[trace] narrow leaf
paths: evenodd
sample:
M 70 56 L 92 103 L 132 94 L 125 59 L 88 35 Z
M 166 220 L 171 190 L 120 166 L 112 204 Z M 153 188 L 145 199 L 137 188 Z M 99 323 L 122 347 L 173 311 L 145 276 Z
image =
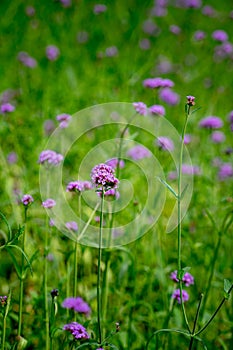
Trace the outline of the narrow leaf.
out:
M 10 226 L 6 218 L 2 212 L 0 212 L 0 215 L 5 223 L 8 229 L 9 236 L 8 239 L 9 240 L 13 239 L 12 238 L 12 231 Z
M 16 249 L 20 251 L 23 255 L 25 258 L 29 266 L 31 274 L 32 276 L 33 272 L 32 267 L 30 262 L 27 256 L 24 252 L 19 246 L 10 244 L 11 245 L 7 245 L 7 247 L 11 247 Z
M 164 180 L 159 177 L 156 178 L 174 195 L 176 199 L 178 199 L 178 195 L 172 187 Z

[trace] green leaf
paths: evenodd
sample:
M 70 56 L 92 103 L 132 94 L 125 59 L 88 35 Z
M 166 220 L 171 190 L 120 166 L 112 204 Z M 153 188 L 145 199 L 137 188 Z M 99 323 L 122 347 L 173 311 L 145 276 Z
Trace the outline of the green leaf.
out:
M 17 274 L 20 279 L 21 277 L 21 269 L 19 263 L 18 263 L 16 258 L 14 254 L 11 250 L 10 247 L 12 246 L 8 245 L 6 246 L 5 247 L 5 248 L 9 254 L 12 260 Z
M 5 223 L 8 229 L 8 233 L 9 235 L 8 240 L 11 240 L 12 238 L 12 231 L 10 226 L 6 218 L 2 212 L 0 212 L 0 215 Z
M 26 254 L 25 253 L 19 246 L 10 244 L 9 245 L 5 246 L 9 248 L 10 247 L 14 248 L 20 251 L 26 260 L 30 269 L 31 275 L 33 274 L 32 267 L 30 262 Z
M 228 279 L 224 279 L 224 297 L 227 299 L 229 299 L 231 290 L 233 285 L 232 284 Z
M 188 187 L 188 185 L 187 183 L 184 189 L 181 194 L 180 199 L 182 200 L 185 194 Z
M 178 195 L 172 187 L 164 180 L 159 177 L 156 178 L 174 195 L 176 199 L 178 199 Z
M 195 109 L 191 111 L 190 115 L 191 115 L 202 108 L 203 107 L 199 107 L 195 108 Z

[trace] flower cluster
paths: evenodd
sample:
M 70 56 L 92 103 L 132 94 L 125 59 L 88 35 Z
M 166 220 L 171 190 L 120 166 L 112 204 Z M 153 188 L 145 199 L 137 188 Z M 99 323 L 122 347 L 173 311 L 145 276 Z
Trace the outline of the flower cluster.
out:
M 89 339 L 90 337 L 90 336 L 86 330 L 85 327 L 80 324 L 76 322 L 72 322 L 63 326 L 63 330 L 69 331 L 74 337 L 76 339 Z
M 149 110 L 151 114 L 160 116 L 164 116 L 165 114 L 165 108 L 161 105 L 154 105 L 150 107 L 149 106 Z
M 27 207 L 28 206 L 32 203 L 33 203 L 34 200 L 32 196 L 28 194 L 26 194 L 22 197 L 21 201 L 23 204 L 23 205 Z
M 150 78 L 146 79 L 143 81 L 143 85 L 144 87 L 153 89 L 158 88 L 170 88 L 174 86 L 174 82 L 169 79 L 165 79 L 160 77 L 155 77 L 157 78 Z
M 6 296 L 0 296 L 0 303 L 2 307 L 6 306 L 7 305 L 7 301 L 8 297 Z
M 110 189 L 111 188 L 117 188 L 119 181 L 115 176 L 115 172 L 113 168 L 106 164 L 102 163 L 98 165 L 97 165 L 92 169 L 91 173 L 91 177 L 93 184 L 97 187 L 102 187 L 106 190 Z
M 48 164 L 55 165 L 55 166 L 60 164 L 63 160 L 63 156 L 61 154 L 54 152 L 56 151 L 49 150 L 45 150 L 40 153 L 40 154 L 38 162 L 39 164 L 43 164 L 47 163 Z
M 113 158 L 108 160 L 104 163 L 107 164 L 109 166 L 110 166 L 115 169 L 119 166 L 119 168 L 123 168 L 125 165 L 124 161 L 120 159 L 119 161 L 117 158 Z
M 68 230 L 76 232 L 77 230 L 78 232 L 78 224 L 74 221 L 69 221 L 71 222 L 66 222 L 66 223 L 65 225 Z
M 133 147 L 127 152 L 127 154 L 131 159 L 136 160 L 140 160 L 142 159 L 151 157 L 151 153 L 148 149 L 141 145 L 137 145 Z
M 196 105 L 195 104 L 195 97 L 194 96 L 188 95 L 187 97 L 186 95 L 187 101 L 187 105 L 192 106 Z
M 60 53 L 60 50 L 54 45 L 50 45 L 46 47 L 46 57 L 51 61 L 55 61 L 58 57 Z
M 159 148 L 165 151 L 172 151 L 174 150 L 174 146 L 173 142 L 170 138 L 163 136 L 159 136 L 157 140 L 157 144 Z
M 137 113 L 141 114 L 142 115 L 146 115 L 147 113 L 147 107 L 145 103 L 141 102 L 134 102 L 133 105 Z
M 75 192 L 80 193 L 86 190 L 88 190 L 92 189 L 92 185 L 91 182 L 87 181 L 71 181 L 73 182 L 69 182 L 66 188 L 66 192 Z
M 68 309 L 72 309 L 76 312 L 85 314 L 87 316 L 90 314 L 91 310 L 90 306 L 80 297 L 71 297 L 67 298 L 63 301 L 62 306 L 63 307 Z
M 222 121 L 219 117 L 213 116 L 209 116 L 204 118 L 199 122 L 199 126 L 202 128 L 213 129 L 221 128 L 223 126 L 223 122 Z
M 62 128 L 66 128 L 71 120 L 72 119 L 71 115 L 65 113 L 61 113 L 63 114 L 60 114 L 56 116 L 56 120 L 59 121 L 59 127 Z
M 7 102 L 8 103 L 3 103 L 0 107 L 0 109 L 1 113 L 9 113 L 14 111 L 15 109 L 15 108 L 12 104 Z
M 42 206 L 45 208 L 49 209 L 53 208 L 56 204 L 56 201 L 50 198 L 42 202 Z
M 186 272 L 183 277 L 182 280 L 182 281 L 185 285 L 187 287 L 194 284 L 194 278 L 190 273 Z M 180 289 L 175 289 L 172 295 L 172 298 L 176 300 L 180 305 L 181 301 Z M 178 283 L 179 281 L 178 277 L 177 276 L 177 270 L 176 270 L 171 273 L 170 277 L 174 282 Z M 187 291 L 186 290 L 182 290 L 182 298 L 183 302 L 185 302 L 189 300 L 189 295 Z

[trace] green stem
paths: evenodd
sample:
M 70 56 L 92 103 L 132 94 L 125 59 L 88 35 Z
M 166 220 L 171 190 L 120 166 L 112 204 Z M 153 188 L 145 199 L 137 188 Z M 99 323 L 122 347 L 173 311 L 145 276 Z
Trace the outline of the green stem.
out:
M 45 242 L 44 259 L 44 297 L 45 317 L 45 329 L 46 345 L 45 350 L 49 350 L 50 341 L 49 316 L 48 297 L 47 293 L 48 277 L 48 262 L 47 258 L 48 252 L 48 216 L 46 222 L 45 238 Z
M 189 349 L 190 350 L 192 350 L 192 347 L 194 339 L 193 335 L 195 334 L 195 331 L 197 323 L 199 317 L 200 309 L 203 298 L 203 294 L 201 294 L 197 310 L 195 318 L 193 327 L 192 336 L 190 340 Z
M 20 284 L 19 303 L 19 313 L 18 330 L 17 334 L 19 338 L 21 336 L 22 328 L 22 319 L 23 301 L 24 283 L 24 277 L 25 279 L 24 272 L 24 257 L 22 253 L 21 263 L 21 267 Z M 24 253 L 25 249 L 25 238 L 26 234 L 27 216 L 27 211 L 28 207 L 25 207 L 24 216 L 25 225 L 24 230 L 22 236 L 22 250 Z
M 102 341 L 102 312 L 101 293 L 101 270 L 102 250 L 102 233 L 103 217 L 103 213 L 104 193 L 104 188 L 102 187 L 101 195 L 101 199 L 100 218 L 99 237 L 98 257 L 98 264 L 97 283 L 97 318 L 98 326 L 99 342 L 101 345 Z
M 11 300 L 11 291 L 10 289 L 7 297 L 7 303 L 5 307 L 5 310 L 3 318 L 2 329 L 2 335 L 1 350 L 4 350 L 5 348 L 6 329 L 7 314 L 8 314 L 10 304 Z
M 182 168 L 183 156 L 184 142 L 184 138 L 188 121 L 189 114 L 190 110 L 189 106 L 186 115 L 186 117 L 181 137 L 181 141 L 180 156 L 178 170 L 178 199 L 177 197 L 178 203 L 178 225 L 177 229 L 178 243 L 177 247 L 178 253 L 178 272 L 179 274 L 182 268 L 181 263 L 181 249 L 182 245 L 181 240 L 182 229 L 181 222 L 182 218 L 181 217 L 181 209 L 182 181 Z M 187 317 L 183 300 L 182 295 L 182 281 L 183 280 L 179 279 L 179 286 L 180 292 L 181 306 L 186 326 L 190 333 L 191 333 Z

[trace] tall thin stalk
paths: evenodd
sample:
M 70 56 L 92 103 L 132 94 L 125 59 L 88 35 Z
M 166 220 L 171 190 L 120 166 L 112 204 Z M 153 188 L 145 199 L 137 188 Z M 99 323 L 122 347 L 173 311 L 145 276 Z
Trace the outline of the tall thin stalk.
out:
M 99 340 L 98 340 L 101 345 L 102 341 L 102 310 L 101 291 L 101 270 L 102 250 L 102 235 L 103 217 L 104 197 L 104 189 L 102 185 L 101 198 L 100 217 L 99 235 L 98 254 L 98 261 L 97 280 L 97 312 L 98 332 L 98 336 Z
M 44 297 L 45 317 L 45 342 L 46 340 L 45 346 L 45 350 L 49 350 L 50 344 L 50 335 L 49 318 L 49 314 L 48 297 L 47 293 L 48 279 L 48 262 L 47 257 L 49 249 L 48 246 L 48 233 L 49 227 L 48 222 L 48 218 L 47 216 L 46 220 L 45 239 L 45 243 L 44 241 L 45 246 L 44 251 Z

